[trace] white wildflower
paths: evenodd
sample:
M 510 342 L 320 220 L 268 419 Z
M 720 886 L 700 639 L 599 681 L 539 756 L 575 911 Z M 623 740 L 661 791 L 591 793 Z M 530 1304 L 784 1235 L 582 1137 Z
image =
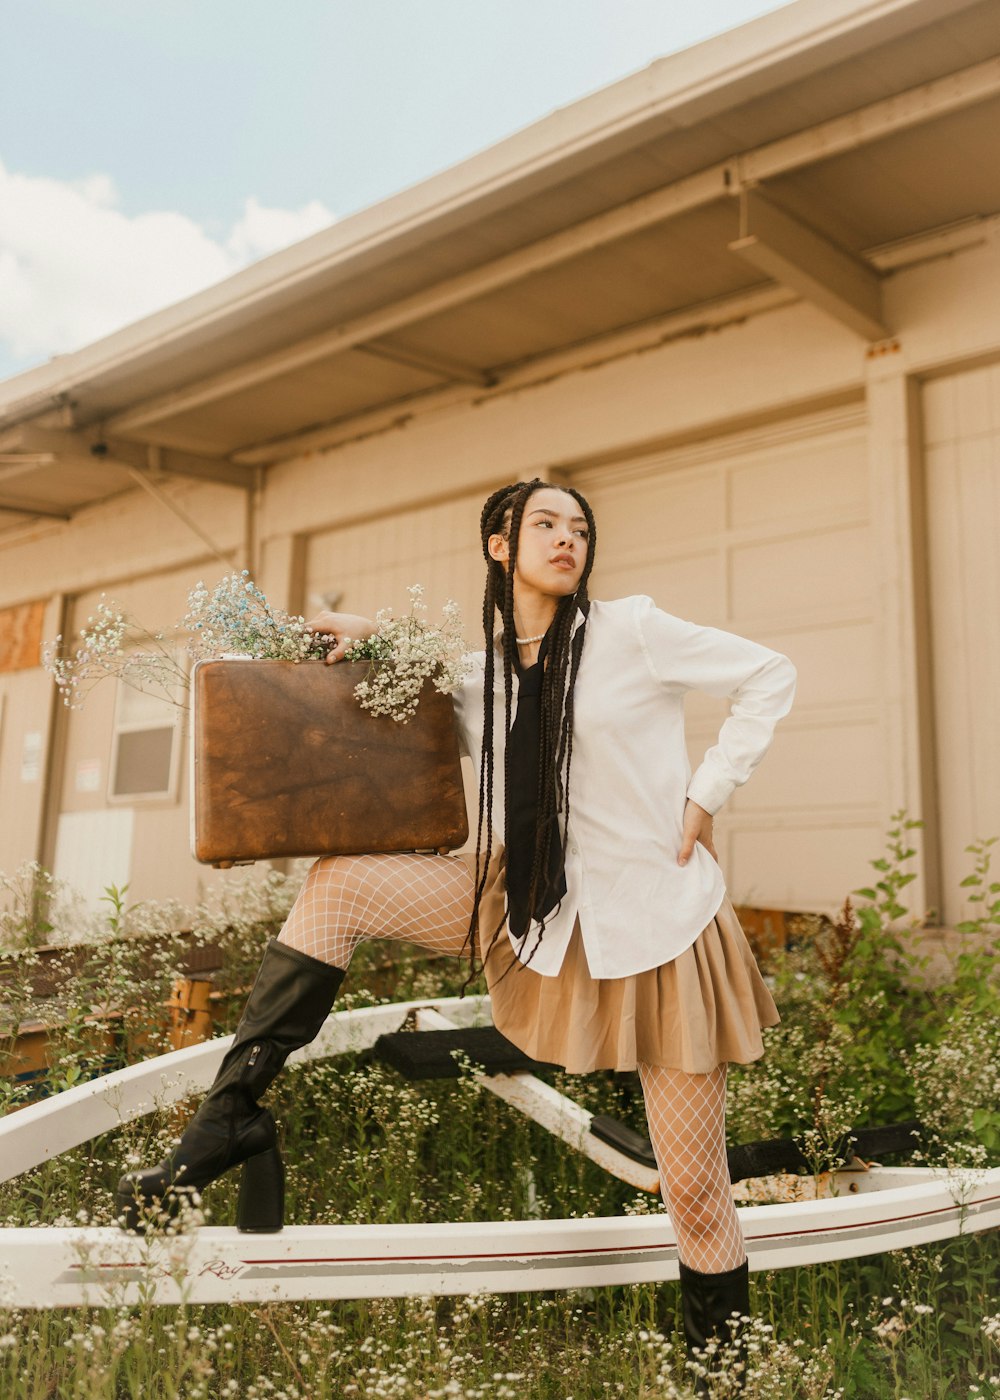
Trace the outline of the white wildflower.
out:
M 450 600 L 444 605 L 442 624 L 433 627 L 426 619 L 426 605 L 422 602 L 423 588 L 414 584 L 409 590 L 411 605 L 409 615 L 395 619 L 387 609 L 376 613 L 376 631 L 371 637 L 352 646 L 344 655 L 347 661 L 366 660 L 370 663 L 366 677 L 355 686 L 355 695 L 362 707 L 377 715 L 389 715 L 396 721 L 405 723 L 415 712 L 423 686 L 428 680 L 442 693 L 451 693 L 458 689 L 469 665 L 457 605 Z

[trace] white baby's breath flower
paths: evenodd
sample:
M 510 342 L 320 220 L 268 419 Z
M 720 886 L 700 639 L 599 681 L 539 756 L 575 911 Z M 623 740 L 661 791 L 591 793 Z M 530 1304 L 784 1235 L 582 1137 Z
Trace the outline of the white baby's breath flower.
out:
M 345 653 L 345 660 L 369 660 L 368 675 L 355 686 L 355 694 L 361 706 L 376 715 L 389 715 L 396 721 L 405 723 L 414 714 L 425 682 L 430 680 L 441 693 L 451 693 L 459 687 L 468 667 L 458 607 L 451 599 L 444 605 L 442 624 L 435 626 L 427 622 L 422 585 L 416 584 L 407 589 L 412 603 L 409 614 L 398 619 L 384 608 L 376 614 L 376 631 L 372 636 L 351 646 Z
M 94 684 L 110 675 L 145 693 L 160 695 L 183 708 L 189 679 L 176 651 L 183 640 L 188 654 L 195 660 L 231 655 L 298 662 L 325 657 L 329 642 L 307 630 L 305 620 L 273 607 L 245 570 L 224 576 L 211 592 L 201 580 L 188 593 L 188 610 L 172 640 L 163 632 L 150 633 L 102 595 L 95 612 L 80 631 L 80 643 L 72 655 L 62 655 L 63 637 L 46 644 L 42 657 L 57 685 L 65 705 L 78 709 Z M 369 660 L 368 676 L 355 688 L 359 703 L 371 712 L 405 722 L 415 713 L 422 689 L 428 680 L 443 694 L 457 690 L 467 670 L 459 611 L 453 600 L 446 601 L 439 626 L 428 623 L 421 584 L 409 587 L 410 612 L 397 619 L 385 608 L 376 613 L 376 633 L 359 643 L 344 637 L 347 660 Z

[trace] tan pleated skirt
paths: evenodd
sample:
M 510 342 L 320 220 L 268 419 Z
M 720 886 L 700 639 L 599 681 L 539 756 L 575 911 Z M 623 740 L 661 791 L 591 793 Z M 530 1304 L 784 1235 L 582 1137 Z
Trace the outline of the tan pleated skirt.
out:
M 634 1070 L 640 1062 L 707 1074 L 723 1062 L 750 1063 L 763 1056 L 762 1028 L 777 1025 L 781 1019 L 727 894 L 720 909 L 691 946 L 668 963 L 638 974 L 612 980 L 591 977 L 578 920 L 559 973 L 549 978 L 519 963 L 504 926 L 498 935 L 485 964 L 494 1024 L 512 1043 L 536 1060 L 560 1065 L 572 1073 Z M 492 856 L 480 912 L 480 928 L 491 934 L 504 912 L 504 862 L 502 850 Z M 475 855 L 459 856 L 475 875 Z

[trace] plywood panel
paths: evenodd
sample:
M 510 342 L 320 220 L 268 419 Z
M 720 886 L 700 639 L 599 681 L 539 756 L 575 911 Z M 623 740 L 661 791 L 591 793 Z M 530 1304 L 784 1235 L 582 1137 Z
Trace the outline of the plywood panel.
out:
M 992 363 L 956 374 L 943 376 L 929 381 L 923 386 L 924 434 L 926 446 L 932 447 L 951 442 L 966 442 L 975 437 L 991 437 L 1000 427 L 1000 364 Z
M 955 436 L 956 441 L 965 443 L 976 437 L 989 436 L 997 426 L 996 399 L 998 386 L 996 366 L 983 366 L 954 376 L 957 429 Z
M 47 673 L 38 668 L 0 675 L 0 871 L 11 873 L 22 863 L 37 858 L 52 701 L 53 682 Z
M 699 691 L 689 691 L 685 697 L 685 725 L 692 756 L 692 768 L 697 765 L 705 748 L 715 741 L 719 728 L 729 711 L 729 703 Z
M 39 600 L 17 606 L 0 610 L 0 673 L 38 667 L 41 663 L 40 657 L 46 600 Z

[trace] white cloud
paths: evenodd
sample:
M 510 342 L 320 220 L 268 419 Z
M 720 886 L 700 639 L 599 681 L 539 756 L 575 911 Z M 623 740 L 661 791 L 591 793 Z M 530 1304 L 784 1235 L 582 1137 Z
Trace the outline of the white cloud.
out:
M 295 211 L 261 206 L 252 195 L 245 203 L 243 215 L 233 227 L 225 245 L 228 254 L 241 266 L 295 242 L 329 225 L 333 220 L 333 215 L 316 199 Z
M 181 213 L 166 211 L 129 216 L 120 211 L 114 180 L 102 173 L 72 183 L 8 172 L 0 162 L 0 346 L 14 370 L 83 345 L 230 275 L 246 264 L 310 235 L 333 222 L 334 215 L 316 200 L 297 210 L 264 208 L 253 196 L 247 199 L 241 216 L 222 240 L 213 239 L 199 224 Z

